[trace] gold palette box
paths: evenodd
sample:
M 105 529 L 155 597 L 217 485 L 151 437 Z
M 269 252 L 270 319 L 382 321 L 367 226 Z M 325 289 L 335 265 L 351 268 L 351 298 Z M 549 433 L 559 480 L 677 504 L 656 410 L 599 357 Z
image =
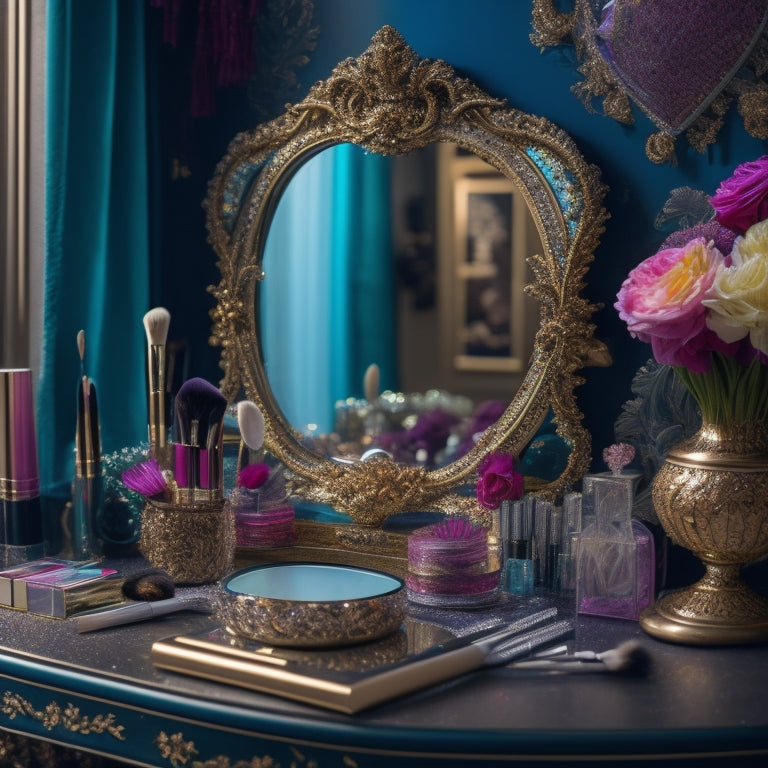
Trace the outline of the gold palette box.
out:
M 86 567 L 82 568 L 67 568 L 39 575 L 26 582 L 26 597 L 27 609 L 30 613 L 57 618 L 65 618 L 75 613 L 121 601 L 124 579 L 113 569 L 97 567 Z

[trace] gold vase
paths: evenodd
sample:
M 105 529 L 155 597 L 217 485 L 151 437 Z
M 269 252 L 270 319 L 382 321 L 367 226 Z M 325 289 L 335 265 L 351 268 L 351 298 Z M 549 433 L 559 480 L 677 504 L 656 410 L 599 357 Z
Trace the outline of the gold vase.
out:
M 691 551 L 705 564 L 706 574 L 692 586 L 665 594 L 641 615 L 640 624 L 649 634 L 668 641 L 700 645 L 727 645 L 768 641 L 768 600 L 754 592 L 742 579 L 741 568 L 745 564 L 763 559 L 768 555 L 768 425 L 762 422 L 722 426 L 704 423 L 698 432 L 669 451 L 664 463 L 655 477 L 652 490 L 654 507 L 664 529 L 673 542 Z

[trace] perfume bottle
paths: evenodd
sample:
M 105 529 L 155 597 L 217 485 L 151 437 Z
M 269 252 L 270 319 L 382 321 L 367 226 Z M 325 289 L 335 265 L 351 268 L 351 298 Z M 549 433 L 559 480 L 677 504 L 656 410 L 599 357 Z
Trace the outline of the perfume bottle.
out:
M 577 575 L 577 609 L 578 613 L 638 621 L 641 612 L 653 601 L 655 584 L 655 565 L 654 540 L 649 530 L 639 521 L 632 518 L 634 491 L 640 473 L 610 472 L 584 476 L 582 486 L 582 530 L 578 544 Z

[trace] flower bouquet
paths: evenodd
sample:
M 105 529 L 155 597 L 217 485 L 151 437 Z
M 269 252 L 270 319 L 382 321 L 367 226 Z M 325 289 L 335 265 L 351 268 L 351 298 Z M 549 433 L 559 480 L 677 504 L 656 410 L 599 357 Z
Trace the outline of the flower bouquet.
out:
M 768 556 L 768 155 L 739 166 L 709 200 L 714 216 L 709 222 L 673 233 L 662 245 L 659 251 L 632 270 L 622 285 L 615 306 L 632 336 L 650 344 L 656 361 L 671 366 L 701 409 L 702 427 L 693 437 L 670 450 L 653 483 L 653 503 L 664 528 L 674 542 L 692 550 L 706 565 L 706 576 L 694 586 L 665 596 L 640 620 L 645 629 L 663 639 L 701 644 L 725 644 L 768 640 L 768 602 L 748 589 L 740 577 L 740 565 Z
M 672 234 L 655 254 L 631 271 L 620 289 L 615 306 L 632 336 L 650 344 L 656 361 L 672 366 L 700 407 L 705 422 L 722 425 L 764 422 L 768 416 L 768 241 L 768 155 L 739 166 L 731 177 L 722 183 L 710 201 L 716 215 L 712 221 Z

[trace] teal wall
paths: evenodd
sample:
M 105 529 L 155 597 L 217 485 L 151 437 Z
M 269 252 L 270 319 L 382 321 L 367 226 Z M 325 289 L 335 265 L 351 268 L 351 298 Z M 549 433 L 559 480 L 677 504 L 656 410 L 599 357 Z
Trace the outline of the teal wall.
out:
M 706 155 L 699 154 L 682 140 L 678 142 L 677 165 L 655 165 L 645 156 L 645 141 L 656 127 L 636 108 L 634 127 L 625 127 L 600 113 L 589 113 L 570 89 L 580 80 L 572 47 L 547 48 L 542 54 L 531 42 L 531 3 L 523 0 L 316 0 L 316 18 L 321 31 L 317 46 L 303 79 L 307 82 L 327 77 L 338 60 L 362 52 L 377 29 L 386 23 L 395 27 L 422 58 L 442 58 L 494 96 L 506 98 L 511 106 L 546 118 L 560 125 L 572 136 L 589 162 L 598 166 L 609 189 L 605 202 L 610 217 L 588 277 L 587 297 L 604 307 L 595 315 L 596 335 L 609 346 L 614 362 L 609 369 L 585 369 L 586 383 L 577 392 L 587 425 L 593 435 L 593 455 L 599 458 L 603 447 L 613 441 L 613 423 L 624 402 L 631 398 L 630 386 L 635 370 L 651 356 L 649 347 L 630 338 L 613 309 L 616 294 L 628 270 L 654 252 L 667 233 L 654 230 L 654 221 L 673 188 L 686 185 L 712 193 L 737 164 L 766 153 L 766 142 L 751 138 L 744 130 L 734 105 L 718 141 Z
M 604 307 L 595 316 L 598 337 L 607 344 L 615 361 L 609 369 L 586 368 L 586 381 L 577 394 L 594 442 L 593 454 L 599 457 L 604 446 L 613 441 L 613 422 L 628 398 L 633 372 L 649 358 L 650 348 L 630 338 L 612 306 L 626 272 L 656 249 L 666 233 L 654 230 L 653 221 L 673 188 L 686 185 L 712 193 L 737 164 L 765 153 L 767 144 L 747 136 L 733 107 L 717 144 L 704 156 L 679 141 L 677 166 L 655 165 L 645 157 L 645 140 L 656 128 L 636 109 L 636 125 L 628 128 L 599 113 L 589 113 L 570 89 L 579 79 L 572 47 L 564 46 L 541 53 L 531 42 L 531 3 L 526 0 L 315 0 L 315 16 L 320 38 L 307 66 L 297 71 L 303 94 L 315 80 L 325 79 L 340 60 L 363 53 L 374 33 L 384 24 L 394 25 L 421 57 L 446 59 L 460 74 L 470 77 L 493 96 L 506 98 L 511 106 L 544 117 L 562 126 L 574 139 L 589 162 L 598 166 L 609 191 L 605 202 L 611 217 L 590 271 L 585 296 Z M 203 220 L 188 217 L 205 194 L 205 185 L 235 132 L 251 126 L 241 116 L 227 121 L 226 110 L 235 110 L 244 96 L 235 92 L 215 119 L 198 121 L 193 127 L 197 162 L 195 176 L 185 190 L 183 225 L 165 234 L 164 275 L 156 275 L 155 296 L 184 320 L 190 293 L 180 298 L 172 294 L 180 273 L 186 273 L 194 251 L 201 252 L 203 267 L 195 272 L 195 279 L 219 280 L 209 248 L 206 256 Z M 195 312 L 185 319 L 190 339 L 207 339 L 209 298 L 196 299 Z M 213 381 L 219 377 L 216 351 L 198 347 L 191 375 L 208 375 Z

